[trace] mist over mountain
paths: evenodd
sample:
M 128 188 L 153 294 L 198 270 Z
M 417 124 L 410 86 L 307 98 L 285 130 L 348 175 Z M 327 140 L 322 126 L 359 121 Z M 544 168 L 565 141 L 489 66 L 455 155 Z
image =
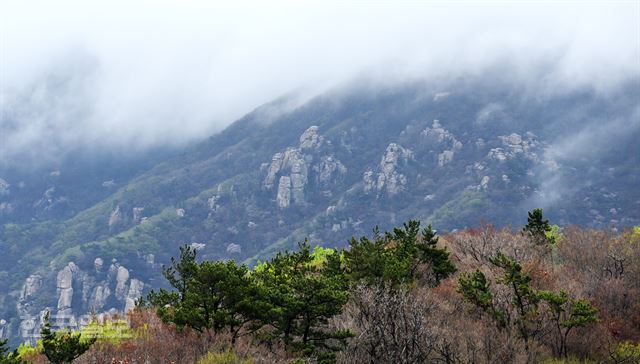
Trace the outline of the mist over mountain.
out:
M 369 9 L 353 5 L 258 7 L 251 9 L 191 4 L 182 7 L 161 3 L 143 23 L 138 20 L 148 6 L 88 7 L 82 3 L 41 5 L 45 16 L 13 1 L 0 8 L 2 31 L 0 145 L 0 339 L 28 340 L 37 334 L 45 309 L 77 318 L 88 312 L 109 313 L 128 311 L 149 289 L 163 286 L 161 267 L 185 244 L 194 247 L 202 259 L 230 259 L 252 265 L 307 239 L 313 245 L 344 248 L 352 236 L 367 235 L 375 225 L 387 230 L 410 219 L 419 219 L 443 233 L 488 224 L 518 228 L 526 222 L 526 211 L 540 207 L 555 225 L 580 225 L 615 232 L 640 224 L 640 48 L 637 3 L 591 4 L 582 8 L 560 3 L 553 12 L 531 5 L 375 6 Z
M 195 246 L 204 259 L 233 259 L 252 264 L 307 238 L 314 245 L 343 247 L 351 236 L 366 235 L 374 225 L 386 229 L 412 218 L 422 219 L 444 232 L 490 223 L 499 226 L 523 224 L 523 211 L 542 206 L 553 222 L 619 230 L 640 223 L 639 159 L 638 84 L 633 80 L 604 96 L 588 89 L 551 96 L 532 93 L 495 74 L 438 84 L 423 81 L 385 87 L 361 80 L 332 90 L 293 108 L 286 96 L 257 108 L 221 132 L 180 152 L 142 154 L 126 159 L 110 157 L 71 156 L 54 171 L 43 170 L 42 178 L 19 181 L 24 174 L 3 175 L 1 244 L 3 275 L 17 278 L 4 283 L 3 316 L 13 332 L 47 306 L 72 315 L 92 311 L 124 310 L 147 289 L 160 283 L 160 264 L 166 264 L 181 244 Z M 71 290 L 55 295 L 52 289 L 61 285 Z M 59 280 L 69 274 L 68 282 Z

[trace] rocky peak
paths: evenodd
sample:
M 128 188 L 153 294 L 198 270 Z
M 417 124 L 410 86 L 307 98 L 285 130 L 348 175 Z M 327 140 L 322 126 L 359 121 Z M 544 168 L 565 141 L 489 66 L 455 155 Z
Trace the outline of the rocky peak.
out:
M 289 176 L 281 176 L 279 180 L 278 189 L 277 191 L 276 202 L 279 208 L 286 208 L 290 205 L 291 197 L 291 180 Z
M 439 120 L 434 120 L 431 127 L 427 127 L 422 133 L 423 137 L 430 143 L 436 144 L 440 150 L 437 161 L 439 167 L 442 167 L 452 161 L 456 151 L 462 149 L 463 145 L 451 132 L 443 128 Z
M 26 279 L 20 294 L 19 300 L 22 301 L 28 300 L 32 296 L 41 288 L 42 284 L 42 276 L 38 274 L 32 274 Z
M 338 175 L 347 175 L 347 168 L 337 159 L 332 156 L 323 156 L 318 164 L 313 168 L 317 173 L 317 178 L 319 183 L 324 185 L 328 184 Z
M 531 132 L 527 132 L 524 137 L 516 133 L 512 133 L 508 135 L 498 136 L 498 140 L 500 140 L 502 147 L 491 148 L 487 156 L 488 158 L 502 162 L 511 159 L 521 157 L 535 162 L 539 162 L 539 158 L 536 151 L 540 145 L 535 135 Z
M 276 153 L 272 156 L 270 165 L 261 167 L 262 171 L 266 170 L 266 175 L 261 186 L 266 190 L 270 190 L 277 186 L 276 193 L 276 204 L 280 209 L 288 208 L 291 204 L 302 205 L 306 204 L 305 191 L 310 181 L 322 185 L 328 185 L 340 175 L 346 174 L 347 168 L 337 159 L 331 155 L 319 155 L 319 147 L 324 143 L 324 137 L 319 134 L 317 126 L 310 126 L 299 138 L 299 147 L 288 147 L 284 151 Z M 316 177 L 310 179 L 310 173 Z
M 320 147 L 325 138 L 318 133 L 318 126 L 313 125 L 309 127 L 299 138 L 299 145 L 301 150 L 316 149 Z
M 413 152 L 395 143 L 391 143 L 387 148 L 378 166 L 377 173 L 372 170 L 366 170 L 363 176 L 364 191 L 367 193 L 374 191 L 379 193 L 385 191 L 391 195 L 396 194 L 404 189 L 407 182 L 406 177 L 397 171 L 398 167 L 407 163 L 413 156 Z

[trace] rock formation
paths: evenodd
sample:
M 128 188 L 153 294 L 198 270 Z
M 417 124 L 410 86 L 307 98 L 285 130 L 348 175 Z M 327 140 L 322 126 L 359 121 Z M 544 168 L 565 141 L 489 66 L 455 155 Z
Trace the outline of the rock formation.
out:
M 120 221 L 122 213 L 121 212 L 120 207 L 118 204 L 115 209 L 112 211 L 108 220 L 108 226 L 110 227 L 114 225 L 118 222 Z
M 440 151 L 437 161 L 439 167 L 442 167 L 453 160 L 455 152 L 463 148 L 463 144 L 459 141 L 458 141 L 452 133 L 442 127 L 442 126 L 438 120 L 434 120 L 431 127 L 427 127 L 422 133 L 423 136 L 427 143 L 437 146 Z
M 275 153 L 271 159 L 271 163 L 260 168 L 267 171 L 262 183 L 263 190 L 273 190 L 277 183 L 275 200 L 278 208 L 285 209 L 292 205 L 306 205 L 306 189 L 311 182 L 325 187 L 338 180 L 340 176 L 346 174 L 347 168 L 337 159 L 331 155 L 321 155 L 323 144 L 331 144 L 325 141 L 324 137 L 318 133 L 318 126 L 311 126 L 300 136 L 298 147 L 288 147 L 282 152 Z
M 363 186 L 366 193 L 373 191 L 378 193 L 385 192 L 390 195 L 396 194 L 403 190 L 407 183 L 406 176 L 398 172 L 398 167 L 406 164 L 413 156 L 412 151 L 394 143 L 388 145 L 376 171 L 370 170 L 365 171 L 363 175 Z
M 0 179 L 0 196 L 7 195 L 11 194 L 10 193 L 9 187 L 10 189 L 10 184 L 5 180 L 1 178 Z

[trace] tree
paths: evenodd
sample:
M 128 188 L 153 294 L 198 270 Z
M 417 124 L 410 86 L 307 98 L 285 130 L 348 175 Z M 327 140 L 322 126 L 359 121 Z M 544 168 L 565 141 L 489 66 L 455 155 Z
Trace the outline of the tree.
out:
M 174 257 L 171 258 L 171 265 L 168 269 L 163 266 L 163 274 L 172 286 L 178 290 L 180 302 L 186 299 L 189 283 L 194 277 L 198 268 L 196 260 L 197 251 L 193 248 L 187 245 L 180 247 L 180 260 L 176 261 Z
M 568 357 L 567 346 L 567 339 L 570 332 L 577 327 L 583 327 L 589 323 L 597 321 L 597 310 L 593 307 L 585 300 L 571 298 L 566 291 L 561 290 L 559 293 L 548 291 L 540 291 L 538 294 L 539 298 L 546 303 L 548 313 L 550 314 L 553 325 L 553 346 L 555 354 Z
M 420 258 L 422 262 L 429 264 L 432 270 L 435 282 L 436 285 L 456 271 L 455 267 L 449 259 L 450 253 L 444 248 L 437 248 L 437 244 L 439 239 L 430 224 L 422 232 L 422 244 L 417 245 L 421 254 Z
M 497 304 L 491 291 L 489 282 L 481 271 L 477 269 L 473 274 L 465 273 L 461 274 L 458 281 L 458 292 L 462 294 L 463 298 L 485 312 L 497 323 L 499 328 L 515 327 L 519 335 L 524 341 L 526 349 L 529 350 L 529 342 L 533 339 L 541 337 L 541 328 L 550 323 L 553 328 L 553 341 L 552 345 L 557 355 L 567 356 L 567 339 L 570 332 L 574 329 L 596 321 L 596 309 L 584 300 L 570 298 L 568 293 L 562 290 L 558 293 L 550 291 L 536 291 L 531 285 L 531 277 L 523 271 L 522 265 L 516 260 L 499 252 L 488 260 L 494 267 L 499 268 L 502 273 L 495 281 L 509 288 L 510 303 L 506 304 Z M 547 316 L 540 309 L 541 303 L 545 304 Z
M 322 265 L 313 264 L 314 258 L 311 253 L 309 245 L 304 242 L 299 245 L 298 251 L 279 253 L 271 260 L 261 265 L 253 274 L 259 286 L 264 287 L 267 301 L 272 305 L 272 309 L 264 318 L 264 323 L 272 328 L 264 332 L 274 338 L 281 339 L 287 347 L 303 352 L 307 356 L 317 355 L 320 362 L 335 360 L 335 353 L 346 345 L 346 339 L 351 336 L 350 332 L 343 330 L 333 330 L 328 327 L 328 320 L 341 312 L 349 297 L 348 288 L 348 280 L 341 269 L 337 269 L 340 265 L 340 256 L 335 253 L 326 256 L 326 260 Z
M 507 324 L 505 312 L 499 309 L 494 305 L 493 296 L 490 290 L 490 284 L 487 280 L 485 275 L 480 270 L 476 270 L 473 274 L 466 273 L 462 273 L 459 278 L 458 292 L 462 295 L 464 299 L 473 304 L 489 315 L 495 321 L 499 328 L 505 328 Z
M 8 339 L 3 339 L 5 340 L 0 339 L 0 364 L 19 364 L 23 362 L 19 358 L 17 350 L 10 351 L 10 350 L 7 346 Z
M 543 218 L 543 209 L 537 208 L 528 213 L 528 219 L 527 223 L 523 228 L 523 232 L 528 235 L 533 239 L 536 244 L 555 244 L 555 237 L 551 234 L 553 229 L 548 220 Z
M 389 278 L 386 271 L 387 257 L 385 252 L 387 248 L 387 243 L 381 236 L 377 227 L 373 231 L 373 241 L 363 235 L 358 241 L 355 237 L 351 237 L 350 248 L 344 252 L 344 257 L 347 274 L 351 281 L 371 284 L 379 282 Z
M 353 296 L 350 304 L 352 308 L 348 318 L 357 334 L 357 340 L 352 340 L 347 350 L 342 355 L 342 362 L 357 363 L 427 363 L 437 361 L 433 358 L 439 337 L 431 316 L 435 308 L 435 304 L 406 290 L 399 290 L 380 285 L 366 286 L 362 285 L 356 287 L 352 290 Z
M 254 308 L 260 301 L 256 295 L 256 290 L 246 267 L 237 265 L 234 261 L 196 262 L 196 251 L 185 245 L 181 250 L 180 260 L 172 259 L 172 266 L 162 271 L 169 282 L 177 291 L 169 291 L 161 289 L 158 293 L 153 291 L 147 296 L 151 304 L 157 308 L 158 314 L 164 321 L 174 323 L 180 328 L 189 327 L 201 333 L 209 329 L 219 331 L 228 327 L 232 329 L 234 340 L 239 334 L 244 325 L 253 319 Z
M 521 336 L 527 345 L 529 340 L 534 334 L 533 329 L 531 328 L 533 316 L 537 313 L 537 306 L 539 299 L 534 289 L 530 286 L 531 278 L 529 275 L 523 272 L 521 264 L 514 259 L 508 257 L 500 251 L 494 257 L 490 258 L 490 263 L 503 270 L 503 276 L 497 279 L 496 282 L 507 286 L 511 289 L 512 297 L 512 306 L 515 308 L 517 316 L 515 323 Z
M 449 259 L 449 254 L 446 249 L 437 247 L 438 239 L 430 225 L 422 231 L 422 236 L 420 236 L 420 221 L 410 220 L 400 228 L 394 228 L 392 232 L 386 232 L 382 236 L 378 229 L 374 229 L 373 241 L 364 236 L 358 240 L 352 237 L 349 250 L 344 252 L 345 266 L 349 277 L 353 283 L 380 284 L 395 286 L 412 283 L 419 278 L 431 278 L 433 285 L 437 285 L 440 281 L 454 272 L 455 268 Z M 420 270 L 421 265 L 426 267 L 431 277 L 423 277 L 424 269 Z
M 44 318 L 44 323 L 41 332 L 42 338 L 43 352 L 50 362 L 57 364 L 63 364 L 70 363 L 88 350 L 98 338 L 83 338 L 80 333 L 75 334 L 71 332 L 52 332 L 49 318 L 49 313 L 47 312 Z

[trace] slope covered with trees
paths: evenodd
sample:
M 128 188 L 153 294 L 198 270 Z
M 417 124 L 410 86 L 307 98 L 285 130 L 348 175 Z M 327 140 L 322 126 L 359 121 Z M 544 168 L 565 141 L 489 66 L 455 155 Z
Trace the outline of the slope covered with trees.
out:
M 411 221 L 389 232 L 381 233 L 376 229 L 371 237 L 353 238 L 346 250 L 311 248 L 303 241 L 296 250 L 283 252 L 251 269 L 232 260 L 218 261 L 200 260 L 196 251 L 187 245 L 163 272 L 171 288 L 152 292 L 130 315 L 129 335 L 115 339 L 102 337 L 77 362 L 118 362 L 141 363 L 163 358 L 168 361 L 210 363 L 242 362 L 397 363 L 519 363 L 564 362 L 569 359 L 597 363 L 638 363 L 640 359 L 640 228 L 631 229 L 619 234 L 576 228 L 554 229 L 539 210 L 533 210 L 524 228 L 517 232 L 487 225 L 438 237 L 430 225 L 421 230 L 419 221 Z M 24 357 L 37 361 L 43 357 L 33 351 Z
M 219 133 L 178 153 L 157 162 L 135 161 L 126 172 L 110 165 L 89 183 L 101 190 L 92 196 L 89 189 L 75 189 L 82 181 L 64 181 L 48 175 L 46 182 L 29 194 L 12 175 L 1 176 L 0 205 L 6 206 L 0 220 L 0 320 L 7 321 L 2 331 L 18 337 L 24 317 L 38 318 L 47 306 L 70 311 L 78 317 L 96 307 L 97 311 L 125 310 L 124 288 L 135 278 L 135 287 L 147 289 L 167 288 L 160 269 L 184 244 L 197 247 L 200 258 L 211 261 L 233 259 L 250 267 L 283 251 L 296 249 L 298 242 L 308 237 L 310 245 L 344 248 L 352 236 L 365 236 L 372 225 L 387 231 L 409 219 L 418 219 L 438 227 L 443 234 L 488 222 L 500 227 L 523 225 L 525 218 L 520 212 L 542 205 L 551 220 L 564 227 L 574 223 L 584 227 L 622 229 L 640 223 L 638 180 L 640 173 L 637 115 L 638 84 L 632 82 L 606 95 L 580 89 L 565 93 L 537 95 L 494 74 L 447 83 L 427 84 L 421 82 L 385 87 L 356 84 L 321 95 L 293 108 L 288 97 L 262 106 Z M 51 186 L 65 195 L 52 194 L 51 199 L 78 202 L 53 218 L 43 211 L 31 211 Z M 129 280 L 116 291 L 118 267 L 126 267 Z M 58 273 L 71 270 L 72 279 L 58 291 Z M 60 178 L 80 175 L 61 167 Z M 19 213 L 6 207 L 31 206 Z M 96 274 L 96 262 L 102 262 L 104 269 Z M 113 264 L 113 273 L 103 277 Z

